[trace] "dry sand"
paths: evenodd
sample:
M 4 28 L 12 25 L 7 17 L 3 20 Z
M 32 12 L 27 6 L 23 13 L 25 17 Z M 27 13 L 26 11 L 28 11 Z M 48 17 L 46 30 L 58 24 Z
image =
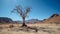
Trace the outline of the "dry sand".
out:
M 21 24 L 13 24 L 15 26 L 12 28 L 8 28 L 10 27 L 8 26 L 12 24 L 10 24 L 4 24 L 0 25 L 0 34 L 60 34 L 60 23 L 59 25 L 53 24 L 26 24 L 31 27 L 36 27 L 38 30 L 38 32 L 35 32 L 35 30 L 31 30 L 31 29 L 28 31 L 26 31 L 23 27 L 23 30 L 19 30 L 22 28 L 20 28 Z

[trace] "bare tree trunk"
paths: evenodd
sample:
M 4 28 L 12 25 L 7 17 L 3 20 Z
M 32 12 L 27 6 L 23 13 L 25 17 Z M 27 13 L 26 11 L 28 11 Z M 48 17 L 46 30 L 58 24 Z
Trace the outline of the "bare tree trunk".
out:
M 23 17 L 23 22 L 22 27 L 27 27 L 27 25 L 25 23 L 25 17 Z

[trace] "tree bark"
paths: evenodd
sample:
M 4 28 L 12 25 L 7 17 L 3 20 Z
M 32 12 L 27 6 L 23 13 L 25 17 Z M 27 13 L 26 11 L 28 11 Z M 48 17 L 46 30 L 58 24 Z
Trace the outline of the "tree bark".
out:
M 23 17 L 23 22 L 22 27 L 27 27 L 27 25 L 25 23 L 25 17 Z

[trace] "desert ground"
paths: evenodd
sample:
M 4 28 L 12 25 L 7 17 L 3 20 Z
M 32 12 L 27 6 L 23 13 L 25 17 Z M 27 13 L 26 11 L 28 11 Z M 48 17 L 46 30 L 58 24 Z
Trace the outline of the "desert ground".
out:
M 23 24 L 0 24 L 0 34 L 60 34 L 60 24 L 56 25 L 57 24 L 42 24 L 38 23 L 40 24 L 37 23 L 35 24 L 26 24 L 30 27 L 31 27 L 36 29 L 28 29 L 25 27 L 19 27 Z M 37 29 L 37 32 L 34 30 Z M 13 25 L 13 27 L 10 26 Z

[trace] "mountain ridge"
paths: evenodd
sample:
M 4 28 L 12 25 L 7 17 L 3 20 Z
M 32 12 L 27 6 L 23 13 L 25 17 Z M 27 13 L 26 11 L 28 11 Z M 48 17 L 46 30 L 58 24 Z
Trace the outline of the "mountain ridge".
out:
M 60 23 L 60 14 L 55 14 L 51 15 L 49 18 L 42 20 L 36 19 L 32 19 L 26 20 L 25 24 L 26 23 Z M 6 17 L 0 17 L 0 23 L 4 23 L 2 22 L 7 23 L 22 23 L 22 21 L 14 21 L 10 18 Z

